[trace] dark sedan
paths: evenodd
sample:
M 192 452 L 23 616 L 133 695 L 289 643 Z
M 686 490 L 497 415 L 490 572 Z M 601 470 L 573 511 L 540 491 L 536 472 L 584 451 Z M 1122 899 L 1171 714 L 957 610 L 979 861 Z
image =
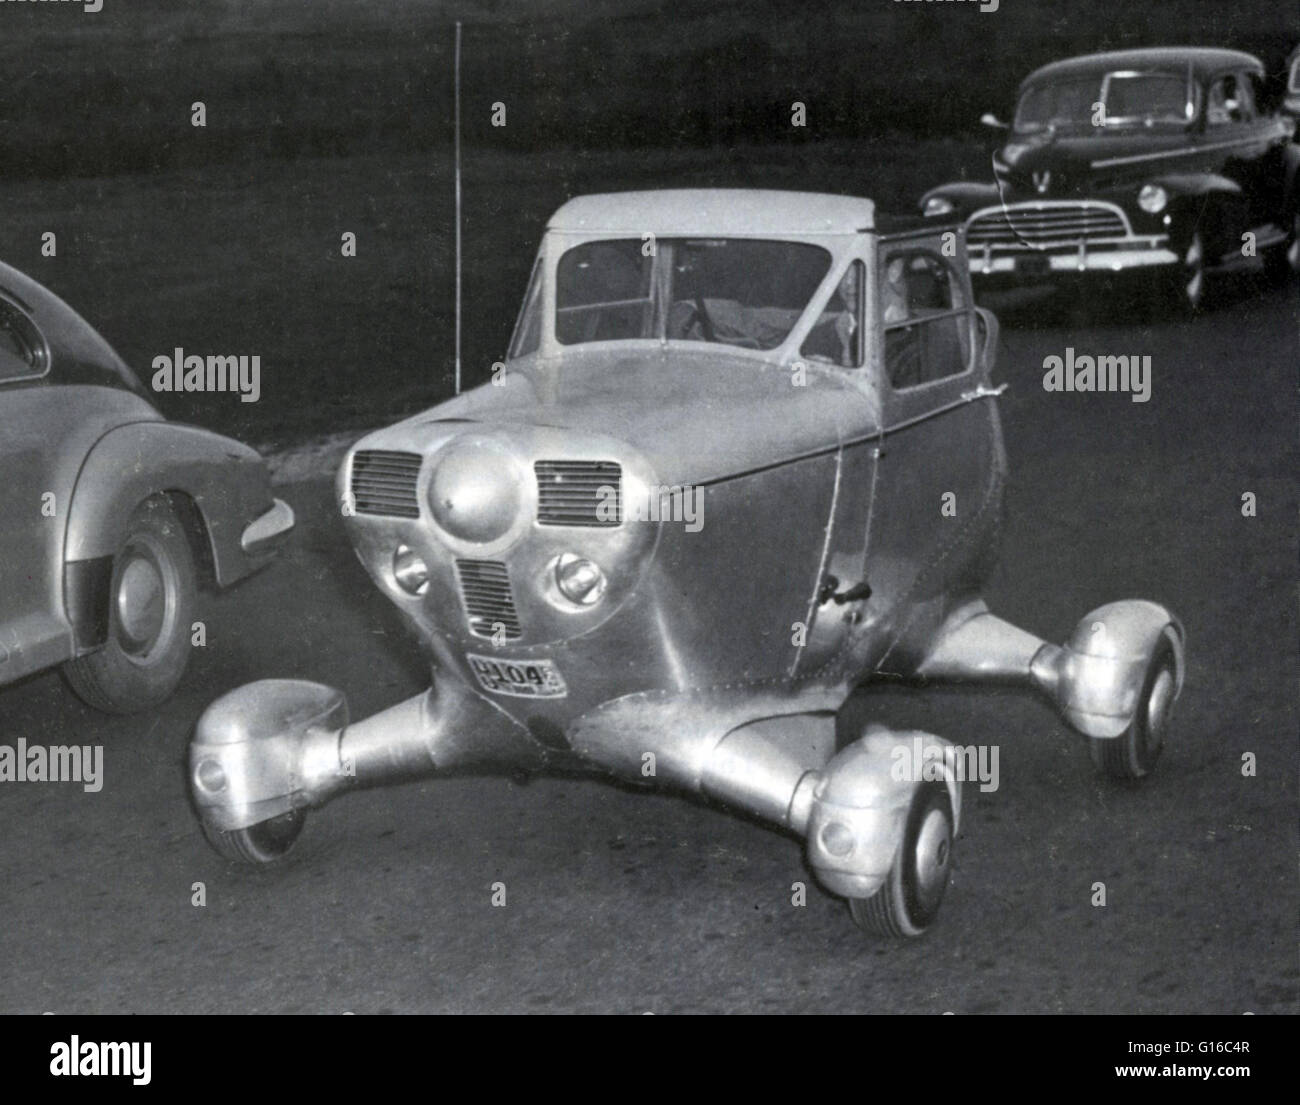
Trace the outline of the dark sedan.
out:
M 1270 105 L 1262 63 L 1248 53 L 1210 48 L 1160 48 L 1104 53 L 1055 62 L 1034 72 L 1022 83 L 1012 124 L 984 115 L 983 122 L 1010 130 L 993 160 L 992 183 L 950 183 L 929 191 L 920 202 L 926 216 L 964 219 L 972 274 L 976 279 L 1036 282 L 1075 273 L 1090 274 L 1148 268 L 1158 277 L 1157 289 L 1170 305 L 1193 312 L 1203 305 L 1207 278 L 1218 267 L 1242 257 L 1259 257 L 1270 280 L 1281 284 L 1300 273 L 1300 147 L 1292 142 L 1296 122 Z

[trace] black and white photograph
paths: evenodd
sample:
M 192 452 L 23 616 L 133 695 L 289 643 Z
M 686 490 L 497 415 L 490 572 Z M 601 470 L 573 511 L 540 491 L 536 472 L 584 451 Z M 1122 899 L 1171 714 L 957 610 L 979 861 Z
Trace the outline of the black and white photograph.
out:
M 0 0 L 0 895 L 0 1013 L 43 1016 L 55 1042 L 21 1058 L 42 1076 L 146 1085 L 167 1044 L 100 1015 L 722 1014 L 1129 1015 L 1154 1025 L 1093 1063 L 1110 1080 L 1250 1080 L 1249 1036 L 1155 1031 L 1166 1016 L 1300 1013 L 1297 396 L 1300 379 L 1300 0 L 707 0 Z

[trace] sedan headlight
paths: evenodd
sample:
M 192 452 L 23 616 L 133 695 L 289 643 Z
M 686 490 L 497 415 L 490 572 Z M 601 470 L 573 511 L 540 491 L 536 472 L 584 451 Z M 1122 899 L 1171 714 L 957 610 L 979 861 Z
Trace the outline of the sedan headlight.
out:
M 1146 184 L 1141 189 L 1138 195 L 1138 205 L 1143 211 L 1153 214 L 1161 212 L 1166 206 L 1168 202 L 1168 194 L 1163 187 L 1153 184 Z
M 923 211 L 925 216 L 939 216 L 953 213 L 954 205 L 951 200 L 943 196 L 932 196 L 926 200 Z
M 554 566 L 554 578 L 557 589 L 568 601 L 580 606 L 593 606 L 601 599 L 607 587 L 607 579 L 602 569 L 591 560 L 568 552 L 558 557 Z

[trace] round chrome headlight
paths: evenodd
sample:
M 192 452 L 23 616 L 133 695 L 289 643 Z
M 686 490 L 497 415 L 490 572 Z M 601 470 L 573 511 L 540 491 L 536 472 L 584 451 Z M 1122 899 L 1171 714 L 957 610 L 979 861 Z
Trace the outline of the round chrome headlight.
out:
M 1168 194 L 1163 187 L 1153 184 L 1146 184 L 1141 189 L 1138 195 L 1138 205 L 1145 212 L 1155 214 L 1163 210 L 1168 203 Z
M 571 553 L 566 553 L 557 558 L 554 569 L 555 584 L 560 594 L 578 606 L 591 606 L 597 604 L 607 588 L 607 579 L 600 567 L 590 560 Z
M 954 205 L 951 200 L 943 196 L 932 196 L 926 200 L 923 211 L 924 216 L 939 216 L 949 214 L 954 210 Z
M 485 442 L 471 441 L 449 447 L 436 460 L 429 486 L 428 501 L 435 520 L 448 534 L 462 541 L 481 544 L 491 542 L 503 536 L 518 519 L 523 503 L 523 490 L 517 462 L 503 449 Z
M 397 583 L 403 590 L 412 595 L 423 595 L 428 588 L 428 567 L 424 560 L 407 545 L 399 544 L 394 552 L 392 570 Z

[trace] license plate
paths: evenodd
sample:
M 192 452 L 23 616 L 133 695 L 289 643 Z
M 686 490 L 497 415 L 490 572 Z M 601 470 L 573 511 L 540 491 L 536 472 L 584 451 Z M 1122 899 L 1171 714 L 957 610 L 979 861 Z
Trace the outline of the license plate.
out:
M 548 660 L 515 660 L 466 654 L 467 659 L 481 686 L 489 692 L 514 696 L 538 698 L 561 697 L 567 695 L 567 686 L 556 665 Z
M 1041 276 L 1050 272 L 1050 259 L 1046 256 L 1040 254 L 1016 259 L 1015 270 L 1018 275 L 1025 276 Z

